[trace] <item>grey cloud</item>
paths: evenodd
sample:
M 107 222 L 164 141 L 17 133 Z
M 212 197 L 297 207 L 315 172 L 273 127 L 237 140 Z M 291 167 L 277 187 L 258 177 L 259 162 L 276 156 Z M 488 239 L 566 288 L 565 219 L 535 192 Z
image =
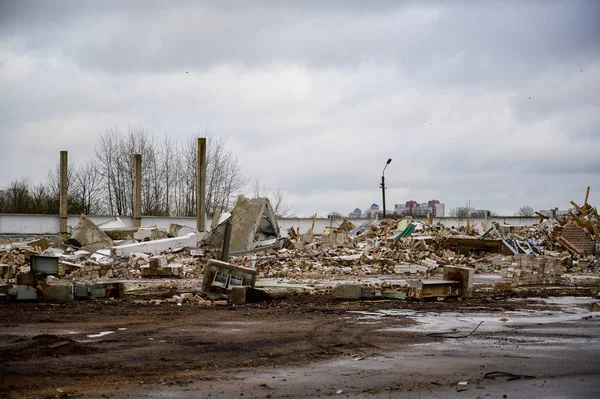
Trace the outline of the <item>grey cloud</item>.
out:
M 321 68 L 354 66 L 370 62 L 393 65 L 421 82 L 462 84 L 491 82 L 502 76 L 517 83 L 525 77 L 545 69 L 550 63 L 558 61 L 580 64 L 589 59 L 591 52 L 600 50 L 599 3 L 592 1 L 579 2 L 576 8 L 569 2 L 455 2 L 451 3 L 385 2 L 325 2 L 262 2 L 254 3 L 228 2 L 195 3 L 187 2 L 113 3 L 60 3 L 55 11 L 45 3 L 31 4 L 5 18 L 19 20 L 26 23 L 32 36 L 47 40 L 49 46 L 75 59 L 85 68 L 98 69 L 111 73 L 132 73 L 205 68 L 226 64 L 256 67 L 279 62 L 286 62 Z M 73 27 L 80 26 L 79 36 L 68 36 L 67 45 L 53 42 L 53 36 Z M 43 35 L 34 22 L 42 21 Z M 88 23 L 93 17 L 96 23 Z
M 69 147 L 75 161 L 91 157 L 99 133 L 110 127 L 138 124 L 159 137 L 166 131 L 178 140 L 206 127 L 227 141 L 227 146 L 237 155 L 250 182 L 257 178 L 270 189 L 282 188 L 298 201 L 294 208 L 309 215 L 322 205 L 344 212 L 380 201 L 379 179 L 385 158 L 394 158 L 385 175 L 392 203 L 438 198 L 452 208 L 472 199 L 475 206 L 503 210 L 529 204 L 535 207 L 562 206 L 587 185 L 600 188 L 599 171 L 600 76 L 599 5 L 596 1 L 431 2 L 295 1 L 232 2 L 0 2 L 0 8 L 0 115 L 6 144 L 2 150 L 0 184 L 24 173 L 41 180 L 57 159 L 58 150 Z M 30 162 L 26 154 L 39 154 Z

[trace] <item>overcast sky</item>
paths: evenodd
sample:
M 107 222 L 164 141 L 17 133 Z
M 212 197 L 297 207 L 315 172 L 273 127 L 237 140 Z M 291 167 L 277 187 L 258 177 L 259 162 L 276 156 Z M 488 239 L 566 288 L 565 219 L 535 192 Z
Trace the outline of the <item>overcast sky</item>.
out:
M 208 129 L 224 139 L 238 159 L 249 182 L 259 179 L 267 188 L 284 190 L 286 202 L 301 216 L 339 211 L 343 214 L 381 202 L 380 175 L 388 157 L 394 161 L 385 170 L 388 210 L 396 203 L 439 199 L 449 209 L 466 204 L 512 215 L 523 204 L 539 209 L 570 207 L 569 201 L 583 202 L 586 186 L 592 186 L 590 202 L 600 207 L 600 1 L 242 1 L 0 1 L 0 188 L 25 175 L 34 183 L 43 181 L 49 169 L 57 164 L 60 150 L 68 150 L 70 160 L 79 165 L 92 156 L 100 134 L 111 127 L 139 126 L 159 137 L 166 132 L 178 141 Z

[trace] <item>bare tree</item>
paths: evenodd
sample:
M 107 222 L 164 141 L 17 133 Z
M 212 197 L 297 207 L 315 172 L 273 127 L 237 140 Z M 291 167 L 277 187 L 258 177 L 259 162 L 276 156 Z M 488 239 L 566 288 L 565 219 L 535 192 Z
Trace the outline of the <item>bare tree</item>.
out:
M 206 197 L 205 199 L 207 215 L 211 216 L 217 211 L 224 211 L 230 209 L 234 199 L 245 184 L 245 179 L 241 173 L 241 168 L 236 158 L 231 151 L 225 148 L 225 144 L 222 138 L 215 137 L 211 132 L 206 133 L 207 143 L 206 166 Z M 187 190 L 186 200 L 190 198 L 193 200 L 188 202 L 188 212 L 195 215 L 195 192 L 197 172 L 197 137 L 193 137 L 188 140 L 185 151 L 187 178 Z
M 456 217 L 458 220 L 462 220 L 467 218 L 470 217 L 470 212 L 469 208 L 463 207 L 457 207 L 459 208 L 455 208 L 450 211 L 450 216 Z
M 523 207 L 519 208 L 517 215 L 523 217 L 530 217 L 535 215 L 535 213 L 534 209 L 530 206 L 521 206 Z
M 29 183 L 28 179 L 24 178 L 11 181 L 6 191 L 4 198 L 4 208 L 3 212 L 10 213 L 29 213 L 31 209 L 31 197 Z
M 129 215 L 133 212 L 134 153 L 142 154 L 142 213 L 148 215 L 194 216 L 196 212 L 197 162 L 197 135 L 182 143 L 177 143 L 165 134 L 165 139 L 158 141 L 141 127 L 129 127 L 127 134 L 122 134 L 118 128 L 104 130 L 95 149 L 95 158 L 78 167 L 70 163 L 67 170 L 68 190 L 68 212 L 94 214 L 106 211 L 114 215 Z M 233 201 L 245 184 L 237 158 L 226 147 L 222 139 L 207 132 L 207 172 L 206 207 L 208 215 L 213 215 L 216 210 L 229 210 Z M 60 173 L 58 165 L 49 171 L 46 183 L 31 188 L 27 179 L 14 181 L 6 190 L 0 190 L 0 212 L 24 212 L 59 213 Z M 283 197 L 282 193 L 278 193 L 279 198 Z
M 253 182 L 252 187 L 254 197 L 264 197 L 268 198 L 270 202 L 276 217 L 280 218 L 284 218 L 293 217 L 294 213 L 292 207 L 288 205 L 284 202 L 284 195 L 282 190 L 278 189 L 269 193 L 265 186 L 261 186 L 260 181 L 258 179 Z
M 90 160 L 84 165 L 77 167 L 74 173 L 73 182 L 72 186 L 73 190 L 72 198 L 79 208 L 76 213 L 93 214 L 97 214 L 102 213 L 103 209 L 102 194 L 103 194 L 101 186 L 102 180 L 97 164 L 94 160 Z
M 50 200 L 53 211 L 49 213 L 59 213 L 60 195 L 60 165 L 58 162 L 55 167 L 49 170 L 47 176 L 47 180 L 46 191 L 51 198 Z M 76 202 L 76 187 L 74 184 L 76 169 L 75 165 L 70 161 L 67 166 L 67 213 L 81 213 L 81 204 Z
M 473 218 L 485 218 L 491 216 L 491 211 L 485 210 L 475 210 L 469 215 Z

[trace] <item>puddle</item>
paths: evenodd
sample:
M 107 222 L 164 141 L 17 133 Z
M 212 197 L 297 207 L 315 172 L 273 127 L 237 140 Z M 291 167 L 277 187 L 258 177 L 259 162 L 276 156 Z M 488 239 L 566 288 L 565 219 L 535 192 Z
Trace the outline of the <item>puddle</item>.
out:
M 114 331 L 104 331 L 97 334 L 90 334 L 86 336 L 89 338 L 96 338 L 108 335 L 114 333 Z
M 456 332 L 456 334 L 468 333 L 474 329 L 482 322 L 477 331 L 482 332 L 492 332 L 509 331 L 517 327 L 542 325 L 546 324 L 581 320 L 583 316 L 600 317 L 600 311 L 590 311 L 590 305 L 599 300 L 589 297 L 552 297 L 544 298 L 512 299 L 512 301 L 540 301 L 540 306 L 547 305 L 553 305 L 558 309 L 550 311 L 546 309 L 537 310 L 530 309 L 515 311 L 493 312 L 485 311 L 468 313 L 454 312 L 418 312 L 411 310 L 348 311 L 357 316 L 357 322 L 362 324 L 388 317 L 405 317 L 418 322 L 413 326 L 383 328 L 378 331 L 393 332 L 420 332 L 425 333 Z

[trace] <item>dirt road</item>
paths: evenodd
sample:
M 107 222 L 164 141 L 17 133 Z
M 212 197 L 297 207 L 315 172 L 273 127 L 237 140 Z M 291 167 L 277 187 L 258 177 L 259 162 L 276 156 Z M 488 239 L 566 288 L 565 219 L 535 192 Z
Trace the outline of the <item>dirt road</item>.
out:
M 314 295 L 278 297 L 272 302 L 238 306 L 193 307 L 164 304 L 153 306 L 136 303 L 132 297 L 120 300 L 91 300 L 66 304 L 0 303 L 1 342 L 0 347 L 0 396 L 9 398 L 98 397 L 315 397 L 333 395 L 348 397 L 520 397 L 550 397 L 600 397 L 600 313 L 589 307 L 596 299 L 589 297 L 564 303 L 534 298 L 516 301 L 500 296 L 484 296 L 464 301 L 438 303 L 393 301 L 336 302 L 326 297 Z M 496 371 L 535 376 L 516 380 L 504 375 L 489 380 L 484 374 Z M 465 338 L 481 321 L 485 322 L 471 335 Z

